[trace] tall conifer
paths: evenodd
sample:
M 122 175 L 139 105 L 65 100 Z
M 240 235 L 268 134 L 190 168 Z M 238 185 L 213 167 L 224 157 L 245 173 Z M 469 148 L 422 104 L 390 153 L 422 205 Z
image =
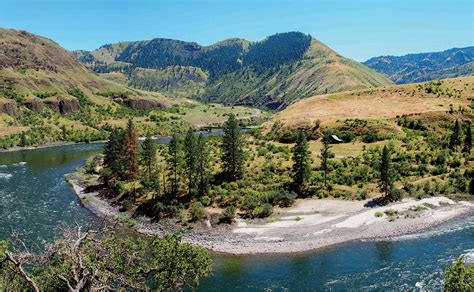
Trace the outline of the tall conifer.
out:
M 469 122 L 468 121 L 465 125 L 465 135 L 464 139 L 463 152 L 467 153 L 471 153 L 472 143 L 472 136 L 471 123 Z
M 305 187 L 310 175 L 310 159 L 308 149 L 308 145 L 304 131 L 300 130 L 298 134 L 296 144 L 293 148 L 293 167 L 292 172 L 293 186 L 295 190 L 298 194 L 303 194 Z
M 389 199 L 393 186 L 393 179 L 394 181 L 393 172 L 390 151 L 388 147 L 385 145 L 383 149 L 380 163 L 380 167 L 379 172 L 380 170 L 379 185 L 380 189 L 384 194 L 385 198 Z
M 196 138 L 194 132 L 191 127 L 187 132 L 184 141 L 184 150 L 185 166 L 186 166 L 185 170 L 187 179 L 188 191 L 188 195 L 193 195 L 196 190 L 197 181 L 196 174 L 196 168 L 197 156 L 199 155 L 196 150 Z
M 140 161 L 141 166 L 142 166 L 147 177 L 147 180 L 150 181 L 152 177 L 153 172 L 157 169 L 155 169 L 156 161 L 156 154 L 157 152 L 156 145 L 152 139 L 150 133 L 147 133 L 147 135 L 145 141 L 141 144 Z
M 239 125 L 239 123 L 234 114 L 230 114 L 227 121 L 224 124 L 223 129 L 224 133 L 221 147 L 222 149 L 222 153 L 223 173 L 225 178 L 229 181 L 235 181 L 243 177 L 244 169 L 244 163 L 245 159 L 244 146 L 244 142 L 242 134 Z
M 127 125 L 124 135 L 123 152 L 125 168 L 124 177 L 126 179 L 135 179 L 138 175 L 138 163 L 137 156 L 138 138 L 138 134 L 133 123 L 132 119 L 129 119 Z
M 168 145 L 168 156 L 167 160 L 168 176 L 168 180 L 170 183 L 170 191 L 169 189 L 171 195 L 177 195 L 179 191 L 179 182 L 181 174 L 182 164 L 182 155 L 181 144 L 178 135 L 174 133 Z
M 200 134 L 197 139 L 196 144 L 197 161 L 196 162 L 197 172 L 196 170 L 197 178 L 197 182 L 198 194 L 201 196 L 206 194 L 208 189 L 209 171 L 209 153 L 206 141 L 202 134 Z

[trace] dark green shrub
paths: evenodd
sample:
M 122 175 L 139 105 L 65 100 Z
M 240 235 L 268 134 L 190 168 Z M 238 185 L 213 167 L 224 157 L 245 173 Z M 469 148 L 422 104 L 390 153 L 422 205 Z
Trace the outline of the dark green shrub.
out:
M 267 203 L 257 207 L 254 211 L 253 216 L 255 218 L 265 218 L 269 216 L 273 213 L 273 208 L 271 204 L 269 204 Z
M 212 199 L 208 196 L 204 196 L 200 198 L 200 202 L 205 206 L 210 206 L 212 203 Z
M 222 211 L 219 217 L 219 221 L 220 223 L 231 224 L 233 221 L 235 217 L 236 210 L 234 206 L 232 205 L 230 206 L 229 206 Z
M 200 202 L 196 202 L 192 204 L 190 211 L 191 217 L 193 221 L 198 221 L 207 218 L 207 213 L 204 208 L 203 204 Z
M 276 191 L 272 191 L 269 195 L 269 200 L 273 205 L 277 205 L 281 207 L 288 207 L 292 205 L 297 197 L 297 194 L 294 192 L 290 192 L 286 190 L 278 190 Z
M 390 193 L 388 199 L 388 200 L 393 202 L 402 200 L 405 194 L 405 193 L 402 189 L 394 188 Z

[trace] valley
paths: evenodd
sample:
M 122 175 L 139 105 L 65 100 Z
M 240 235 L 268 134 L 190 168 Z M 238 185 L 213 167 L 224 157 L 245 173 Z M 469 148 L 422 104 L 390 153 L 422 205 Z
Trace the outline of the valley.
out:
M 474 205 L 474 155 L 472 148 L 474 94 L 473 47 L 453 48 L 441 52 L 375 57 L 361 63 L 343 56 L 310 34 L 296 31 L 273 33 L 255 40 L 234 37 L 208 38 L 207 45 L 172 38 L 156 37 L 148 39 L 137 33 L 137 41 L 117 41 L 87 50 L 67 50 L 53 40 L 24 30 L 0 28 L 0 222 L 0 290 L 139 291 L 280 289 L 289 290 L 370 290 L 411 289 L 470 291 L 474 268 L 468 259 L 474 247 L 472 240 Z

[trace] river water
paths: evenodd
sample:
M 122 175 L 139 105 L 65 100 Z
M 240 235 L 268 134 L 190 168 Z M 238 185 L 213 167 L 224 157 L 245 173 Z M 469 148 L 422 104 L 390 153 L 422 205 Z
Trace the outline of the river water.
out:
M 303 291 L 326 290 L 338 291 L 353 290 L 376 290 L 380 291 L 393 290 L 442 290 L 443 270 L 459 255 L 474 252 L 474 216 L 470 215 L 445 224 L 435 229 L 419 235 L 402 237 L 386 242 L 356 242 L 343 244 L 301 255 L 236 257 L 230 256 L 215 256 L 213 275 L 202 282 L 199 291 L 229 291 L 233 290 L 246 291 Z M 40 245 L 45 241 L 52 240 L 60 227 L 77 223 L 84 225 L 95 224 L 99 219 L 81 205 L 63 177 L 83 163 L 86 158 L 101 151 L 102 144 L 83 144 L 14 152 L 0 153 L 0 239 L 10 239 L 13 231 L 18 231 L 20 237 L 30 246 Z M 161 143 L 168 142 L 164 138 Z

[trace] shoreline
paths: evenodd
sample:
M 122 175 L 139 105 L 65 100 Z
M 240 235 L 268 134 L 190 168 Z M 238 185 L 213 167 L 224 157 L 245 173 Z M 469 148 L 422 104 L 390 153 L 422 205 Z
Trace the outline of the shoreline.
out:
M 78 145 L 97 144 L 105 143 L 109 140 L 94 140 L 96 141 L 84 142 L 67 142 L 61 141 L 43 144 L 36 146 L 16 146 L 9 148 L 5 149 L 0 147 L 0 153 L 4 153 L 13 152 L 33 150 L 51 148 L 57 147 L 74 145 Z M 159 135 L 157 136 L 152 136 L 152 140 L 157 140 L 162 139 L 171 138 L 171 135 Z M 215 130 L 221 128 L 215 128 L 210 131 L 199 129 L 198 128 L 198 132 L 211 133 Z M 146 136 L 139 137 L 139 141 L 145 140 Z
M 371 241 L 390 240 L 396 237 L 421 233 L 427 231 L 451 220 L 474 211 L 474 202 L 455 202 L 445 197 L 432 197 L 417 201 L 410 199 L 387 206 L 370 208 L 363 207 L 365 201 L 346 201 L 330 199 L 312 199 L 298 200 L 293 207 L 275 210 L 275 219 L 265 223 L 237 219 L 233 225 L 218 225 L 214 227 L 208 227 L 198 226 L 184 232 L 183 241 L 203 247 L 215 254 L 223 256 L 240 256 L 259 255 L 278 256 L 285 255 L 306 254 L 324 248 L 328 248 L 339 244 L 360 241 Z M 100 218 L 114 221 L 126 226 L 143 235 L 162 235 L 167 232 L 177 231 L 181 227 L 152 222 L 149 218 L 143 217 L 133 218 L 134 225 L 129 224 L 132 213 L 120 211 L 106 200 L 99 197 L 97 193 L 84 193 L 83 183 L 75 177 L 70 177 L 68 181 L 83 207 L 89 210 Z M 380 217 L 374 216 L 375 212 L 390 212 L 390 210 L 399 210 L 399 217 L 390 222 L 387 215 Z M 423 211 L 413 211 L 421 208 Z

